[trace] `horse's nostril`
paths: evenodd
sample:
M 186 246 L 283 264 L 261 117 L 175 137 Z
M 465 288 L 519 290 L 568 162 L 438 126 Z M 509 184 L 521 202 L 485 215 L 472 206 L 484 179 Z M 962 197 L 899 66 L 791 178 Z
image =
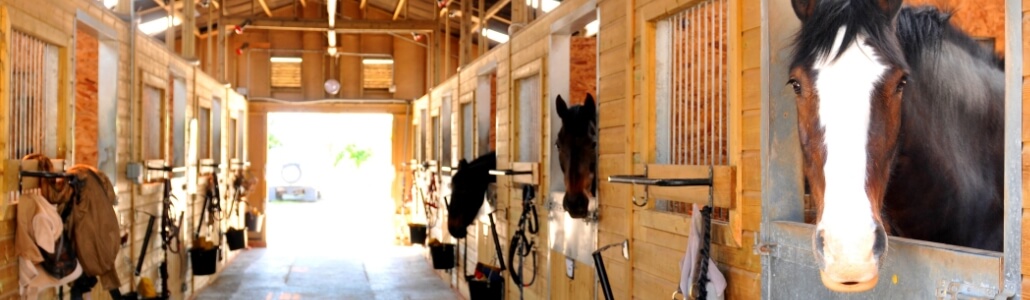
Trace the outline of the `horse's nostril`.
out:
M 819 257 L 823 257 L 824 255 L 824 231 L 820 229 L 820 230 L 816 231 L 816 233 L 814 239 L 814 246 L 816 253 Z
M 849 286 L 858 284 L 858 282 L 856 281 L 851 281 L 847 282 L 844 282 L 841 284 Z
M 882 225 L 878 224 L 876 228 L 875 235 L 876 239 L 873 246 L 873 253 L 876 258 L 880 257 L 886 252 L 887 244 L 887 236 L 885 231 Z

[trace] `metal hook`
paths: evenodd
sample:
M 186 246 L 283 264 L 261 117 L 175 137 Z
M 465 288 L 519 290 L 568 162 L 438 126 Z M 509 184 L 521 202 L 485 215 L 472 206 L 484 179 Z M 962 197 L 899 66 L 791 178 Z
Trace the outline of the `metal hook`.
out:
M 634 206 L 639 207 L 646 207 L 649 201 L 648 188 L 649 186 L 645 185 L 644 190 L 643 202 L 638 204 L 638 198 L 635 193 L 635 184 L 631 184 L 632 202 Z M 643 174 L 646 178 L 648 174 L 648 168 L 645 163 L 644 170 Z
M 677 290 L 672 293 L 671 299 L 674 300 L 678 300 L 677 295 L 683 296 L 682 299 L 686 300 L 686 295 L 684 294 L 677 288 Z

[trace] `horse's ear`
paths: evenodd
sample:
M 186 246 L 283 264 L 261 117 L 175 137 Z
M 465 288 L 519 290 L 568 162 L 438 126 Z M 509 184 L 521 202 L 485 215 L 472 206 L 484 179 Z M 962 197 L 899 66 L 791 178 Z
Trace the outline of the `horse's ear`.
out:
M 559 94 L 556 99 L 556 103 L 557 113 L 560 118 L 564 118 L 568 113 L 568 108 L 565 102 Z
M 877 0 L 877 4 L 882 13 L 888 17 L 888 19 L 892 19 L 896 16 L 900 9 L 901 5 L 903 1 L 901 0 Z
M 462 169 L 468 166 L 468 162 L 464 159 L 461 159 L 459 162 L 458 169 Z
M 819 0 L 790 0 L 794 11 L 799 20 L 803 22 L 807 20 L 814 12 L 816 5 Z
M 582 104 L 582 109 L 584 109 L 584 113 L 587 115 L 592 115 L 596 114 L 596 104 L 594 99 L 591 94 L 587 93 L 586 98 L 583 105 Z

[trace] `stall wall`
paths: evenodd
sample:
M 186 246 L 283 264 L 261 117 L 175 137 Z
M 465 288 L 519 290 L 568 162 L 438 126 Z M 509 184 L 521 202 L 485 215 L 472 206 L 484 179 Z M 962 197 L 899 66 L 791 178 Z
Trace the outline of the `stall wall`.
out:
M 593 76 L 574 76 L 572 102 L 580 103 L 585 92 L 592 91 L 599 105 L 600 129 L 598 178 L 606 178 L 610 175 L 640 173 L 653 151 L 650 147 L 652 110 L 648 109 L 647 80 L 654 72 L 648 61 L 654 53 L 646 38 L 653 20 L 695 5 L 698 1 L 679 2 L 668 0 L 635 1 L 621 0 L 601 0 L 596 2 L 600 18 L 600 34 L 594 39 L 573 38 L 573 49 L 582 55 L 572 55 L 570 74 L 592 73 L 576 68 L 589 66 L 588 61 L 597 61 Z M 685 251 L 689 221 L 689 216 L 658 212 L 648 208 L 635 208 L 630 202 L 633 192 L 629 186 L 610 184 L 602 180 L 599 188 L 600 212 L 598 246 L 629 239 L 631 257 L 627 262 L 616 250 L 603 253 L 616 299 L 665 299 L 676 289 L 680 274 L 679 263 Z M 733 119 L 731 141 L 736 169 L 737 195 L 731 214 L 731 225 L 725 225 L 713 247 L 713 256 L 730 283 L 727 293 L 729 299 L 753 299 L 759 296 L 759 257 L 752 249 L 760 218 L 759 101 L 758 85 L 734 85 L 731 91 Z M 510 42 L 494 49 L 463 68 L 458 77 L 460 93 L 473 93 L 482 66 L 496 64 L 497 88 L 496 120 L 498 169 L 510 169 L 517 149 L 515 134 L 517 95 L 509 92 L 526 73 L 539 72 L 542 82 L 547 82 L 548 43 L 552 25 L 588 2 L 574 0 L 565 2 L 555 10 L 539 18 L 513 35 Z M 565 258 L 562 253 L 546 250 L 547 228 L 543 223 L 537 237 L 537 282 L 524 290 L 526 299 L 592 299 L 600 296 L 594 282 L 594 266 L 576 262 L 573 279 L 565 277 Z M 730 0 L 730 36 L 739 50 L 730 52 L 731 81 L 760 82 L 760 6 L 757 0 Z M 508 240 L 521 213 L 521 188 L 501 176 L 498 180 L 498 228 L 503 249 L 507 249 Z M 478 262 L 495 264 L 492 241 L 487 234 L 480 234 L 478 244 Z M 518 288 L 509 281 L 506 285 L 507 298 L 519 298 Z M 550 151 L 543 151 L 540 170 L 549 170 Z M 550 112 L 533 121 L 548 125 Z M 543 172 L 539 181 L 547 184 L 549 176 L 562 176 Z M 478 222 L 471 228 L 484 232 L 489 226 Z M 547 146 L 555 139 L 544 131 L 543 140 Z M 538 204 L 538 213 L 546 213 L 545 208 Z M 545 101 L 553 101 L 554 95 L 547 95 Z M 465 286 L 455 285 L 463 294 Z
M 59 107 L 54 109 L 67 112 L 58 116 L 58 120 L 46 120 L 58 123 L 58 157 L 73 163 L 96 165 L 98 159 L 97 128 L 109 125 L 98 110 L 96 94 L 97 74 L 96 55 L 97 36 L 82 32 L 85 26 L 101 26 L 114 33 L 114 37 L 104 37 L 117 45 L 118 68 L 115 73 L 99 74 L 117 78 L 117 152 L 113 153 L 117 172 L 106 175 L 112 179 L 118 199 L 116 210 L 122 232 L 127 238 L 116 260 L 116 266 L 121 282 L 120 292 L 125 293 L 135 291 L 139 277 L 132 275 L 142 247 L 149 214 L 159 213 L 161 208 L 160 183 L 136 184 L 126 176 L 126 165 L 143 161 L 143 142 L 152 137 L 143 135 L 142 102 L 144 85 L 157 88 L 159 101 L 163 102 L 157 113 L 163 125 L 171 120 L 171 83 L 173 77 L 184 78 L 188 95 L 185 114 L 192 119 L 198 89 L 209 95 L 218 95 L 225 100 L 246 101 L 217 80 L 203 73 L 165 48 L 163 44 L 138 32 L 135 37 L 135 45 L 131 45 L 129 25 L 96 1 L 85 0 L 67 1 L 37 1 L 3 0 L 0 5 L 6 11 L 10 28 L 0 28 L 0 44 L 7 44 L 12 29 L 57 45 L 60 49 L 60 71 L 66 80 L 59 87 Z M 177 271 L 187 266 L 171 257 L 172 283 L 186 283 L 188 290 L 181 294 L 178 284 L 169 284 L 177 297 L 187 297 L 206 284 L 213 276 L 179 277 Z M 0 298 L 13 298 L 18 293 L 16 260 L 12 259 L 0 264 Z M 163 257 L 159 243 L 155 237 L 149 244 L 141 275 L 160 283 L 157 267 Z M 171 126 L 162 125 L 159 146 L 161 158 L 171 160 Z M 8 250 L 8 257 L 13 257 L 13 236 L 4 234 L 0 241 L 0 248 Z M 177 207 L 186 208 L 195 198 L 175 188 L 183 202 Z M 7 232 L 13 233 L 15 221 L 12 216 L 0 222 Z M 93 299 L 109 299 L 107 292 L 98 285 L 94 289 Z M 193 227 L 185 226 L 181 244 L 188 248 L 192 241 L 186 233 Z M 0 96 L 3 103 L 8 103 L 10 94 L 0 84 Z M 232 260 L 235 254 L 226 252 L 220 266 Z M 14 207 L 4 193 L 3 207 L 7 210 Z M 0 65 L 6 65 L 9 56 L 0 54 Z M 6 126 L 0 144 L 7 146 Z M 222 178 L 228 178 L 228 168 L 223 168 Z M 4 73 L 0 81 L 7 82 L 9 74 Z M 192 224 L 194 219 L 189 216 L 183 223 Z M 44 291 L 53 297 L 55 290 Z M 12 182 L 4 182 L 2 186 L 11 186 Z M 224 133 L 229 131 L 222 123 Z

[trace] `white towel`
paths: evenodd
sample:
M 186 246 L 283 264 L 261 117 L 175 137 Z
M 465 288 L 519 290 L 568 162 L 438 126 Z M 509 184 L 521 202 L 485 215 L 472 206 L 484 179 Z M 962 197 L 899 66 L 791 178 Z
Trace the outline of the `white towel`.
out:
M 688 236 L 687 250 L 681 262 L 681 279 L 679 284 L 680 291 L 685 294 L 689 292 L 691 287 L 696 280 L 695 267 L 696 263 L 700 256 L 700 251 L 702 246 L 703 232 L 701 231 L 703 227 L 703 218 L 699 206 L 695 204 L 693 207 L 693 211 L 690 235 Z M 706 285 L 707 295 L 707 299 L 711 299 L 720 300 L 724 299 L 724 292 L 727 285 L 725 278 L 718 268 L 716 264 L 710 257 L 707 262 L 709 264 L 707 272 L 709 281 Z

